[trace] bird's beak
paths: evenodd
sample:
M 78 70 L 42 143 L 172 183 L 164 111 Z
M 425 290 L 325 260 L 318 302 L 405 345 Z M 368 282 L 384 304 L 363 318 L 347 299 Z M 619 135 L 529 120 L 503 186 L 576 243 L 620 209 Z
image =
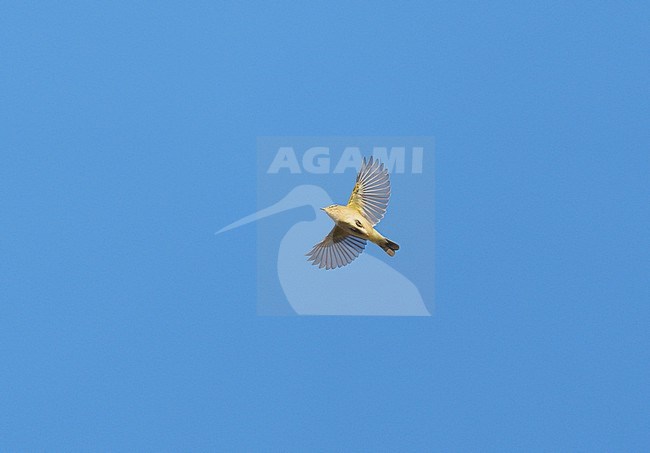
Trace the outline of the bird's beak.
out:
M 300 203 L 288 196 L 275 204 L 258 211 L 224 227 L 214 234 L 219 234 L 232 229 L 240 227 L 244 225 L 281 212 L 301 206 L 308 203 Z
M 283 199 L 272 205 L 261 209 L 255 213 L 244 217 L 224 227 L 214 234 L 219 234 L 240 227 L 244 225 L 285 211 L 303 206 L 310 206 L 315 209 L 317 204 L 312 204 L 312 200 L 316 197 L 319 197 L 318 204 L 323 204 L 331 202 L 328 195 L 323 189 L 314 186 L 302 185 L 291 190 Z M 325 207 L 320 209 L 326 210 Z
M 233 223 L 224 227 L 220 230 L 214 234 L 219 234 L 232 229 L 237 228 L 244 225 L 278 213 L 292 208 L 294 206 L 286 206 L 281 202 L 266 208 L 262 209 L 255 213 L 247 216 Z
M 319 209 L 325 211 L 325 208 L 322 207 Z

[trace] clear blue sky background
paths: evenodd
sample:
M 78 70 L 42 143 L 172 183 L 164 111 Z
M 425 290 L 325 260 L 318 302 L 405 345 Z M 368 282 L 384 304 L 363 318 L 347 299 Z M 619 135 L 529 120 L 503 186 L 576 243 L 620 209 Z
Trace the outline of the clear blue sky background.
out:
M 650 446 L 649 355 L 649 101 L 650 7 L 644 2 L 445 3 L 413 2 L 406 5 L 329 3 L 226 6 L 210 2 L 2 2 L 0 14 L 0 450 L 154 450 L 167 449 L 326 450 L 572 450 L 647 451 Z M 432 135 L 436 137 L 436 315 L 429 319 L 257 317 L 255 313 L 255 226 L 226 237 L 214 237 L 215 230 L 255 209 L 255 137 L 262 135 Z

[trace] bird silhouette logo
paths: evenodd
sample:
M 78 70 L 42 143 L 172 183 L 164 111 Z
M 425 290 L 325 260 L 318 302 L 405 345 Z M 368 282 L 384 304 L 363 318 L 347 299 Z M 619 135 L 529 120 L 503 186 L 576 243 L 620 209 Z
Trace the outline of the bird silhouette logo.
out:
M 374 227 L 384 216 L 390 196 L 390 183 L 387 168 L 376 159 L 371 158 L 362 162 L 352 194 L 346 206 L 334 205 L 330 196 L 323 188 L 315 185 L 303 184 L 294 187 L 279 201 L 222 228 L 215 234 L 220 234 L 302 206 L 310 206 L 314 215 L 313 219 L 300 221 L 291 226 L 281 238 L 277 255 L 277 276 L 284 295 L 295 313 L 302 315 L 406 316 L 431 316 L 416 285 L 399 271 L 379 258 L 368 253 L 362 254 L 368 241 L 375 243 L 392 257 L 400 246 L 380 234 Z M 319 243 L 312 247 L 313 240 L 331 225 L 327 217 L 318 215 L 321 209 L 336 223 L 328 235 Z M 267 291 L 259 290 L 260 297 L 265 297 Z M 359 261 L 351 266 L 346 266 L 354 260 Z M 322 269 L 337 269 L 326 273 Z M 305 250 L 311 250 L 308 254 L 305 261 Z M 263 271 L 271 270 L 265 265 Z

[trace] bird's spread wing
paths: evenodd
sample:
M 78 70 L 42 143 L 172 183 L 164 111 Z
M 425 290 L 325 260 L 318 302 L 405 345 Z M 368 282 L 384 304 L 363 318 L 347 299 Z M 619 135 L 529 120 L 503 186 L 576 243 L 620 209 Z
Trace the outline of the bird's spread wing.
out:
M 347 235 L 340 227 L 335 226 L 325 238 L 320 243 L 316 244 L 310 252 L 306 254 L 313 265 L 317 265 L 321 268 L 331 269 L 341 267 L 347 265 L 359 256 L 363 251 L 366 245 L 366 240 L 353 236 Z
M 348 202 L 348 206 L 357 210 L 374 226 L 384 217 L 390 196 L 390 184 L 388 172 L 384 167 L 384 164 L 370 157 L 369 162 L 364 158 L 361 168 L 357 176 L 356 183 L 351 196 Z

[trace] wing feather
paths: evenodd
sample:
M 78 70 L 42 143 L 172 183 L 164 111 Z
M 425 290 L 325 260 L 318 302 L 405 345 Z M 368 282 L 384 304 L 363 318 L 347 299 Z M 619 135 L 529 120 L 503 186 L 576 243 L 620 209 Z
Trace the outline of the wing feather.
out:
M 382 163 L 372 157 L 368 160 L 364 159 L 360 170 L 357 176 L 356 183 L 350 198 L 348 202 L 348 206 L 357 210 L 374 226 L 384 217 L 390 197 L 390 182 L 388 172 Z
M 348 235 L 336 225 L 325 238 L 319 243 L 314 246 L 311 251 L 306 254 L 313 265 L 317 265 L 319 268 L 332 269 L 345 266 L 358 257 L 364 251 L 366 244 L 366 240 L 353 236 Z

